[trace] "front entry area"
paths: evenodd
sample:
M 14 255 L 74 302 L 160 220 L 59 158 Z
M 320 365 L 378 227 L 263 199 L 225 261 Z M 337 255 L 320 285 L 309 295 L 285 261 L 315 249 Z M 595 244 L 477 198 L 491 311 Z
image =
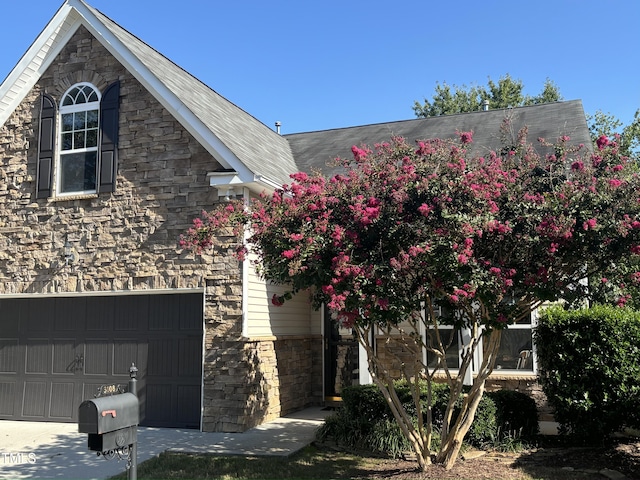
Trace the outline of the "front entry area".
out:
M 332 320 L 329 313 L 325 310 L 324 321 L 324 384 L 325 404 L 329 405 L 341 401 L 341 393 L 344 387 L 360 384 L 359 344 L 352 330 L 342 327 L 336 322 Z
M 106 385 L 128 385 L 130 364 L 135 363 L 138 370 L 138 390 L 141 426 L 199 428 L 201 415 L 203 293 L 177 293 L 173 294 L 129 294 L 101 296 L 69 296 L 0 298 L 0 419 L 39 421 L 76 422 L 78 405 L 84 400 L 95 397 L 100 387 Z

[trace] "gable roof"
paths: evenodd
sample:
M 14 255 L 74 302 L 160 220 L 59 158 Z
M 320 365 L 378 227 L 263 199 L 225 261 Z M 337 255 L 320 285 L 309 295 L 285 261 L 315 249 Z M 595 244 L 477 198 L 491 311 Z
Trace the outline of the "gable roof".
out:
M 291 150 L 286 139 L 223 97 L 97 10 L 89 6 L 82 0 L 66 0 L 0 87 L 0 125 L 3 125 L 81 24 L 88 29 L 104 46 L 212 155 L 224 167 L 234 172 L 233 182 L 248 184 L 257 183 L 263 188 L 288 183 L 288 174 L 296 170 Z
M 457 131 L 463 132 L 474 131 L 471 153 L 484 154 L 492 150 L 499 150 L 503 145 L 500 136 L 500 128 L 505 117 L 510 118 L 514 137 L 522 127 L 528 126 L 528 140 L 533 143 L 540 137 L 553 142 L 563 135 L 571 136 L 571 144 L 583 144 L 590 148 L 591 141 L 581 100 L 574 100 L 507 109 L 500 109 L 376 124 L 312 132 L 285 135 L 291 146 L 299 170 L 309 172 L 314 169 L 330 174 L 333 168 L 327 164 L 336 157 L 351 158 L 351 146 L 366 144 L 372 147 L 377 143 L 388 141 L 394 136 L 402 136 L 410 143 L 420 140 L 439 138 L 454 138 Z
M 473 153 L 483 153 L 501 147 L 500 126 L 506 116 L 511 117 L 514 134 L 523 126 L 529 126 L 529 141 L 542 137 L 552 141 L 561 135 L 570 135 L 573 143 L 591 145 L 588 128 L 581 101 L 577 100 L 509 109 L 485 111 L 294 134 L 282 136 L 210 88 L 83 0 L 66 0 L 12 71 L 0 86 L 0 126 L 6 121 L 77 30 L 82 25 L 183 125 L 224 168 L 225 172 L 210 172 L 210 185 L 217 186 L 244 184 L 258 190 L 271 189 L 290 182 L 290 173 L 318 169 L 328 174 L 334 169 L 327 164 L 337 156 L 349 158 L 351 145 L 373 144 L 389 140 L 393 136 L 402 136 L 410 142 L 433 138 L 453 138 L 456 131 L 474 131 Z

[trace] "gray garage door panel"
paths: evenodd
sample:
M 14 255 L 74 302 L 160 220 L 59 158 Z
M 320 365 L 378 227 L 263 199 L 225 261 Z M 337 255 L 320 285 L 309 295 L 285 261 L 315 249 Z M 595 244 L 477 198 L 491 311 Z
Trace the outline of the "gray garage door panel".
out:
M 138 392 L 141 404 L 141 424 L 150 426 L 198 428 L 200 422 L 202 351 L 202 294 L 64 297 L 0 299 L 0 419 L 77 422 L 77 408 L 84 399 L 93 398 L 101 385 L 112 384 L 127 385 L 129 378 L 129 367 L 133 361 L 138 369 Z

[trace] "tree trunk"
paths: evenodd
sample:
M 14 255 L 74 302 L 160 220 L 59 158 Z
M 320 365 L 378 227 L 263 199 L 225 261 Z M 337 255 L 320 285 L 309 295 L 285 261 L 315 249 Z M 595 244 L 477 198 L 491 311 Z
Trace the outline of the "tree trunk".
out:
M 450 470 L 456 461 L 465 436 L 472 424 L 479 404 L 485 390 L 485 383 L 487 378 L 493 369 L 495 362 L 495 358 L 500 344 L 501 334 L 501 330 L 493 330 L 490 335 L 488 345 L 483 357 L 483 362 L 468 394 L 465 398 L 457 418 L 452 426 L 448 429 L 442 428 L 446 433 L 441 440 L 441 444 L 440 449 L 435 459 L 435 463 L 442 464 L 446 470 Z M 451 399 L 448 408 L 452 408 Z
M 450 470 L 454 465 L 457 458 L 465 436 L 472 424 L 479 404 L 484 392 L 484 385 L 485 381 L 484 378 L 472 398 L 471 396 L 466 397 L 458 417 L 456 421 L 451 429 L 447 438 L 442 440 L 441 447 L 436 457 L 436 463 L 443 464 L 446 470 Z
M 367 331 L 357 327 L 356 329 L 358 340 L 363 346 L 367 352 L 368 368 L 374 382 L 378 387 L 390 408 L 395 419 L 404 434 L 411 444 L 419 466 L 422 471 L 426 470 L 427 466 L 431 464 L 431 425 L 427 425 L 427 433 L 423 436 L 423 430 L 414 426 L 410 416 L 404 408 L 397 394 L 393 385 L 393 381 L 386 372 L 383 365 L 379 365 L 373 351 L 372 346 L 369 341 L 369 336 Z M 421 408 L 419 394 L 416 399 L 414 395 L 414 401 L 418 410 Z M 410 383 L 420 381 L 417 377 L 405 379 Z M 418 388 L 415 384 L 411 386 Z
M 410 416 L 402 406 L 400 401 L 395 392 L 393 386 L 389 387 L 381 381 L 375 373 L 371 372 L 374 382 L 380 390 L 388 404 L 393 414 L 396 421 L 406 437 L 410 442 L 421 470 L 426 470 L 426 467 L 431 464 L 430 439 L 428 443 L 414 427 Z

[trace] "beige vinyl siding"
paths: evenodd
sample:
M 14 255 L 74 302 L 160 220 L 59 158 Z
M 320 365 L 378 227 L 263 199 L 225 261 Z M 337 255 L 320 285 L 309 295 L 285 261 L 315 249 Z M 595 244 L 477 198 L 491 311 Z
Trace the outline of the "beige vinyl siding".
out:
M 321 310 L 311 310 L 310 315 L 310 333 L 313 335 L 320 335 L 323 333 L 323 329 L 322 325 L 323 319 Z
M 282 306 L 278 307 L 273 305 L 271 300 L 274 293 L 280 295 L 287 291 L 287 287 L 268 284 L 259 278 L 254 269 L 251 265 L 248 274 L 246 335 L 250 338 L 280 336 L 309 335 L 320 330 L 320 325 L 311 327 L 311 315 L 312 311 L 307 292 L 301 292 Z

